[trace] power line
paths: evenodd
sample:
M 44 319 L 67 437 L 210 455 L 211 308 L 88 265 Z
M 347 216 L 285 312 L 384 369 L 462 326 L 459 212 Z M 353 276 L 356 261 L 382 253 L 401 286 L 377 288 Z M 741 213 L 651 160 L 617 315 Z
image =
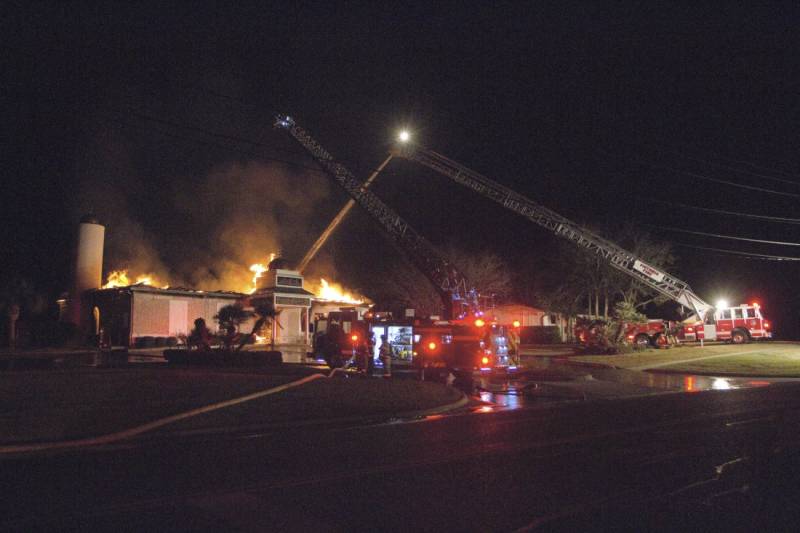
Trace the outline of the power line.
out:
M 637 141 L 625 143 L 638 148 L 644 145 L 648 145 L 662 151 L 671 153 L 680 157 L 722 167 L 738 173 L 743 173 L 778 181 L 782 181 L 800 186 L 800 182 L 796 174 L 777 168 L 772 168 L 745 160 L 733 158 L 714 150 L 699 148 L 695 145 L 688 145 L 674 142 L 670 145 L 656 140 L 644 140 L 639 133 L 631 129 L 629 124 L 621 124 L 616 118 L 611 120 L 616 130 L 626 129 L 628 134 L 636 137 Z M 785 178 L 791 178 L 786 180 L 740 168 L 733 167 L 698 157 L 684 154 L 683 150 L 699 151 L 721 160 L 738 165 L 743 165 L 761 171 L 779 175 Z
M 748 238 L 726 235 L 717 234 L 697 231 L 688 230 L 664 226 L 652 226 L 657 228 L 675 232 L 712 237 L 717 238 L 741 241 L 787 246 L 800 246 L 800 243 L 780 241 L 776 241 Z
M 726 169 L 735 173 L 745 174 L 784 183 L 790 184 L 796 186 L 800 186 L 800 182 L 793 179 L 784 179 L 790 177 L 795 177 L 788 173 L 774 169 L 767 169 L 746 161 L 732 159 L 713 152 L 708 152 L 721 159 L 726 159 L 734 163 L 741 165 L 747 165 L 760 170 L 781 174 L 784 178 L 779 178 L 774 176 L 736 167 L 687 154 L 682 151 L 668 147 L 662 143 L 651 141 L 640 141 L 644 144 L 648 144 L 655 147 L 655 149 L 666 153 L 672 154 L 680 158 L 691 160 Z
M 202 139 L 197 139 L 181 135 L 161 129 L 152 127 L 146 128 L 127 121 L 119 117 L 106 117 L 105 120 L 111 122 L 127 127 L 148 131 L 152 131 L 164 136 L 174 139 L 221 149 L 247 156 L 284 164 L 308 171 L 315 172 L 327 175 L 326 171 L 318 167 L 312 167 L 294 161 L 266 155 L 250 150 L 246 150 Z M 381 174 L 398 175 L 396 171 L 384 169 Z M 267 146 L 254 142 L 249 144 L 264 147 Z M 378 168 L 372 168 L 369 172 L 372 172 Z
M 800 198 L 800 194 L 786 192 L 738 183 L 708 176 L 695 172 L 684 170 L 655 162 L 639 155 L 632 156 L 638 160 L 653 167 L 693 177 L 699 179 L 726 185 L 743 189 L 756 191 L 771 194 L 796 198 Z M 598 150 L 608 155 L 612 156 L 616 155 L 601 147 Z
M 711 247 L 707 247 L 678 243 L 675 245 L 682 247 L 703 250 L 732 255 L 740 256 L 744 258 L 761 260 L 780 261 L 800 261 L 800 257 L 771 255 L 736 251 L 734 250 L 722 249 Z
M 760 187 L 742 184 L 708 176 L 695 172 L 687 171 L 664 165 L 660 165 L 650 162 L 652 165 L 665 169 L 680 173 L 700 179 L 750 190 L 766 193 L 797 198 L 800 198 L 800 194 L 784 192 Z
M 766 215 L 759 215 L 748 213 L 693 206 L 677 202 L 671 202 L 648 197 L 637 197 L 638 200 L 645 201 L 667 205 L 674 206 L 685 209 L 718 214 L 732 215 L 746 218 L 791 224 L 800 224 L 800 219 L 796 218 L 768 216 Z

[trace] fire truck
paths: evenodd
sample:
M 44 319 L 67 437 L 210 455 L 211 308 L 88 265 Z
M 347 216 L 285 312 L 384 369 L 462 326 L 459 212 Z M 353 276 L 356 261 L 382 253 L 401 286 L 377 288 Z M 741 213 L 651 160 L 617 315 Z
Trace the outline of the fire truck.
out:
M 338 161 L 289 116 L 277 116 L 275 127 L 285 130 L 326 172 L 332 179 L 348 193 L 355 202 L 371 216 L 437 290 L 443 302 L 444 320 L 431 325 L 430 335 L 439 330 L 438 338 L 463 338 L 463 327 L 470 327 L 469 323 L 477 324 L 483 317 L 478 291 L 471 286 L 465 276 L 430 243 L 368 188 L 367 184 L 358 180 L 342 163 Z M 450 370 L 461 382 L 470 383 L 473 370 L 485 367 L 502 366 L 505 360 L 489 348 L 474 350 L 474 342 L 451 342 L 442 354 L 453 352 L 451 356 L 443 357 L 442 361 L 451 366 Z M 484 363 L 484 359 L 488 359 L 490 363 Z
M 507 337 L 501 325 L 487 323 L 479 318 L 472 323 L 461 321 L 434 321 L 427 324 L 421 324 L 414 327 L 414 366 L 426 375 L 432 374 L 441 376 L 442 371 L 457 370 L 455 371 L 471 372 L 475 370 L 488 371 L 504 368 L 509 369 Z
M 715 340 L 729 341 L 735 344 L 745 343 L 751 340 L 768 339 L 772 337 L 770 322 L 763 317 L 759 304 L 753 303 L 730 307 L 720 305 L 714 310 L 713 315 L 709 316 L 706 322 L 690 319 L 684 323 L 681 332 L 681 338 L 686 341 Z
M 651 319 L 644 322 L 624 322 L 618 325 L 622 328 L 621 337 L 623 342 L 640 348 L 653 347 L 660 347 L 665 348 L 671 346 L 671 332 L 675 330 L 675 324 L 658 319 Z M 592 320 L 577 323 L 574 329 L 575 335 L 581 345 L 591 351 L 604 351 L 612 347 L 607 345 L 607 335 L 606 329 L 610 326 L 605 320 Z
M 440 154 L 409 141 L 407 137 L 394 147 L 395 154 L 423 165 L 495 202 L 606 261 L 611 266 L 653 291 L 669 298 L 695 314 L 683 328 L 683 339 L 728 340 L 735 343 L 742 343 L 754 339 L 765 339 L 771 337 L 769 322 L 764 319 L 757 305 L 730 307 L 718 304 L 716 308 L 695 294 L 687 283 L 652 265 L 612 242 L 522 195 Z M 671 326 L 663 321 L 649 321 L 645 324 L 631 324 L 627 325 L 626 338 L 641 345 L 648 343 L 656 345 L 665 340 L 665 333 Z
M 367 343 L 369 332 L 369 327 L 366 321 L 360 319 L 356 310 L 331 311 L 327 315 L 314 318 L 314 331 L 312 339 L 312 354 L 314 359 L 323 360 L 332 368 L 342 367 L 346 362 L 367 348 Z

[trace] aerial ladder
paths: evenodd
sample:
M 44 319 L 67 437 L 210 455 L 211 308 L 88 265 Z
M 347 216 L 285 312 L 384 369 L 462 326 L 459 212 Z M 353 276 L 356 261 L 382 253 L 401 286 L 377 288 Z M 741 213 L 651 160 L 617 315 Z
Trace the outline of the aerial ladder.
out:
M 603 258 L 614 268 L 633 278 L 645 286 L 693 311 L 701 322 L 705 321 L 706 315 L 713 307 L 694 293 L 687 283 L 647 263 L 630 252 L 572 221 L 520 194 L 440 154 L 416 144 L 405 142 L 397 145 L 395 149 L 397 155 L 419 163 L 437 172 L 543 227 L 555 234 L 568 240 L 580 247 Z
M 275 126 L 286 130 L 339 185 L 344 188 L 354 201 L 375 219 L 392 239 L 407 255 L 410 260 L 433 284 L 443 301 L 445 319 L 461 319 L 470 314 L 480 313 L 477 291 L 469 285 L 464 275 L 449 261 L 440 254 L 437 249 L 408 224 L 404 219 L 367 188 L 369 184 L 360 182 L 343 164 L 341 164 L 289 116 L 277 116 Z

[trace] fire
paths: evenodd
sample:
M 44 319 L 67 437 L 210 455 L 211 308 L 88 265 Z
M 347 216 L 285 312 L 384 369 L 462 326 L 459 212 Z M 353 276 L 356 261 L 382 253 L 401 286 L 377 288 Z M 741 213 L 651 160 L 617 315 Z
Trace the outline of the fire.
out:
M 101 288 L 106 289 L 110 288 L 125 287 L 133 285 L 144 285 L 158 287 L 165 289 L 169 288 L 169 284 L 162 284 L 156 280 L 154 274 L 146 274 L 138 275 L 133 282 L 131 279 L 128 270 L 123 270 L 113 271 L 108 274 L 106 283 Z
M 252 286 L 246 290 L 242 291 L 252 295 L 257 289 L 258 279 L 261 278 L 263 273 L 269 270 L 268 266 L 266 266 L 262 263 L 255 263 L 250 266 L 249 269 L 254 274 L 252 278 Z M 275 259 L 276 253 L 270 253 L 268 263 Z
M 320 287 L 317 289 L 316 294 L 321 299 L 339 302 L 344 302 L 358 305 L 364 303 L 365 299 L 362 297 L 353 296 L 344 290 L 340 284 L 331 284 L 321 277 L 320 282 Z
M 257 263 L 250 266 L 249 270 L 254 273 L 252 280 L 252 287 L 246 291 L 250 294 L 255 292 L 257 288 L 257 281 L 261 276 L 265 272 L 269 269 L 264 265 L 260 263 Z

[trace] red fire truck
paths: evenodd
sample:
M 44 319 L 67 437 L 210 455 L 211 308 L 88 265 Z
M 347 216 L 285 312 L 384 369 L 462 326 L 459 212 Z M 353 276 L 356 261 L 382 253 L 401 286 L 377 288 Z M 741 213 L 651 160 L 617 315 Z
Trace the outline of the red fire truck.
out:
M 488 370 L 508 367 L 508 357 L 505 333 L 499 325 L 487 324 L 482 318 L 476 318 L 472 324 L 465 321 L 435 321 L 429 324 L 414 326 L 414 365 L 421 369 L 452 369 L 460 371 Z
M 652 319 L 645 322 L 630 323 L 626 322 L 622 324 L 623 331 L 622 341 L 627 344 L 631 344 L 641 348 L 652 347 L 668 347 L 672 344 L 669 335 L 673 325 L 666 321 L 658 319 Z M 595 349 L 612 348 L 604 345 L 607 341 L 606 328 L 610 325 L 602 319 L 589 322 L 584 322 L 576 325 L 574 330 L 576 338 L 586 349 Z
M 705 323 L 698 320 L 691 320 L 684 324 L 679 337 L 686 341 L 707 340 L 724 340 L 739 344 L 747 342 L 751 340 L 768 339 L 772 337 L 770 322 L 763 317 L 760 306 L 756 303 L 731 306 L 718 305 L 711 316 L 707 318 Z
M 698 319 L 689 325 L 684 334 L 685 339 L 721 339 L 739 343 L 754 339 L 769 338 L 771 334 L 768 321 L 764 320 L 757 306 L 742 306 L 730 308 L 726 306 L 712 306 L 697 295 L 687 283 L 664 271 L 651 265 L 627 250 L 528 198 L 440 154 L 416 144 L 408 142 L 406 137 L 396 149 L 396 154 L 424 165 L 460 184 L 518 214 L 532 222 L 573 243 L 587 252 L 606 261 L 610 266 L 632 278 L 653 291 L 670 299 L 693 312 Z M 665 341 L 665 334 L 670 328 L 668 323 L 658 320 L 640 324 L 627 325 L 626 339 L 637 344 L 658 344 Z

